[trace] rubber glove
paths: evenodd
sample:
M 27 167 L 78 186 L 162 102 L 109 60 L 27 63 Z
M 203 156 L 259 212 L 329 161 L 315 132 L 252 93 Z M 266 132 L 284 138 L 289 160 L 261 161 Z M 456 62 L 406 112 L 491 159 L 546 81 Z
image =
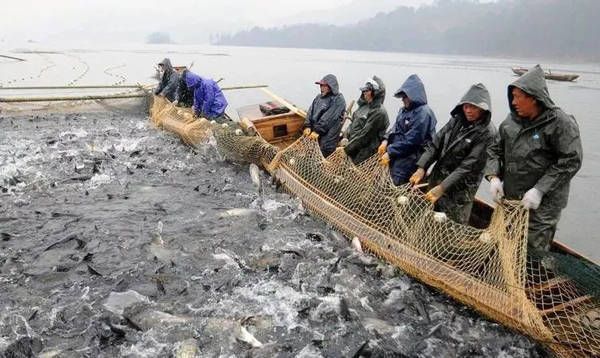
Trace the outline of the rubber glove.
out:
M 418 168 L 409 179 L 409 183 L 414 186 L 420 183 L 425 175 L 425 170 L 422 168 Z
M 424 198 L 432 203 L 434 203 L 441 198 L 441 197 L 444 193 L 444 189 L 441 185 L 437 185 L 426 193 Z
M 303 135 L 305 136 L 309 136 L 311 134 L 312 130 L 309 128 L 305 128 L 303 131 Z
M 387 144 L 388 144 L 387 140 L 383 140 L 379 147 L 377 151 L 380 156 L 386 153 L 387 148 Z
M 318 140 L 319 136 L 318 132 L 312 131 L 309 136 L 309 138 L 312 140 L 316 140 L 314 141 Z
M 490 193 L 494 201 L 499 202 L 504 197 L 503 184 L 501 180 L 497 177 L 492 177 L 490 180 Z
M 535 188 L 532 188 L 525 193 L 521 201 L 521 204 L 527 209 L 529 209 L 536 210 L 539 206 L 542 200 L 543 195 L 542 192 Z
M 387 152 L 383 154 L 380 159 L 380 164 L 383 166 L 389 166 L 390 160 L 388 153 Z

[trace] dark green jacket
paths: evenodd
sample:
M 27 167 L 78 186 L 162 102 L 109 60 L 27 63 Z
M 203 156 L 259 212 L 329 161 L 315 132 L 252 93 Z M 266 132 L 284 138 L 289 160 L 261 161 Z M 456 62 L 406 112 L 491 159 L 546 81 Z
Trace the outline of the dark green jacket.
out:
M 554 104 L 549 95 L 542 68 L 536 66 L 511 84 L 508 88 L 508 99 L 511 112 L 500 126 L 498 134 L 489 151 L 489 158 L 485 172 L 486 176 L 495 175 L 504 181 L 504 192 L 507 199 L 521 199 L 525 192 L 534 187 L 544 194 L 542 205 L 546 204 L 562 208 L 567 205 L 570 180 L 581 167 L 583 154 L 578 125 L 573 116 L 567 114 Z M 543 112 L 533 120 L 526 119 L 519 117 L 512 104 L 512 90 L 514 86 L 535 97 L 537 101 L 543 108 Z
M 374 99 L 369 105 L 362 96 L 358 101 L 358 109 L 352 114 L 352 122 L 347 133 L 348 143 L 345 147 L 346 154 L 352 159 L 355 164 L 359 164 L 376 153 L 377 149 L 384 137 L 389 123 L 388 115 L 386 110 L 383 105 L 385 97 L 385 87 L 382 81 L 378 77 L 374 76 L 374 80 L 379 84 L 380 89 L 375 94 Z
M 496 130 L 491 121 L 491 102 L 489 94 L 484 85 L 480 83 L 471 87 L 451 112 L 451 120 L 435 134 L 432 141 L 426 148 L 424 153 L 417 162 L 417 166 L 426 170 L 435 162 L 435 166 L 428 178 L 429 189 L 439 185 L 443 187 L 445 192 L 437 204 L 439 210 L 444 211 L 455 221 L 466 223 L 469 217 L 473 200 L 482 179 L 487 157 L 487 149 L 496 134 Z M 485 110 L 481 118 L 474 122 L 467 121 L 462 108 L 464 103 L 469 103 Z

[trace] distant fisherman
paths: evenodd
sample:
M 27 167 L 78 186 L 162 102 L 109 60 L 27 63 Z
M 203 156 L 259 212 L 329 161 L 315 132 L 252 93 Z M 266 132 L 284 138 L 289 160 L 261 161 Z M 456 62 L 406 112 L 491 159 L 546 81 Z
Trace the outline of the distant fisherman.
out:
M 202 117 L 222 123 L 227 120 L 224 114 L 228 103 L 223 93 L 217 83 L 213 80 L 208 78 L 204 78 L 197 75 L 188 70 L 183 73 L 182 75 L 188 89 L 194 92 L 193 103 L 193 109 L 196 116 Z
M 314 83 L 320 85 L 320 94 L 315 97 L 307 112 L 304 133 L 306 135 L 310 135 L 314 138 L 318 138 L 319 146 L 324 157 L 328 156 L 335 151 L 341 131 L 345 110 L 345 101 L 344 97 L 339 91 L 339 87 L 337 79 L 333 74 L 328 74 L 319 81 Z
M 399 110 L 394 127 L 378 149 L 382 163 L 389 163 L 391 176 L 395 185 L 401 185 L 407 183 L 411 175 L 417 168 L 416 162 L 424 151 L 424 147 L 431 141 L 435 133 L 436 117 L 427 103 L 427 98 L 424 86 L 418 75 L 414 74 L 409 76 L 393 96 L 402 100 L 404 106 Z
M 164 58 L 158 65 L 160 76 L 160 80 L 158 86 L 154 91 L 155 95 L 166 97 L 169 101 L 173 102 L 176 98 L 177 90 L 179 79 L 179 75 L 174 69 L 169 58 Z
M 570 182 L 582 165 L 583 152 L 578 125 L 574 117 L 565 113 L 551 100 L 541 67 L 537 65 L 508 86 L 508 104 L 511 112 L 501 124 L 495 141 L 490 150 L 486 171 L 486 177 L 490 182 L 490 190 L 495 201 L 505 197 L 511 200 L 521 200 L 522 205 L 529 210 L 528 241 L 529 247 L 535 250 L 548 250 L 553 240 L 562 209 L 566 207 L 569 193 Z
M 489 93 L 483 84 L 479 83 L 472 86 L 450 113 L 452 117 L 434 136 L 432 141 L 420 158 L 417 163 L 418 168 L 409 180 L 412 185 L 416 185 L 423 180 L 428 169 L 433 166 L 431 173 L 427 178 L 429 186 L 426 198 L 435 203 L 436 211 L 446 213 L 449 218 L 460 223 L 468 223 L 474 197 L 482 180 L 487 157 L 487 149 L 497 132 L 491 121 L 491 101 Z

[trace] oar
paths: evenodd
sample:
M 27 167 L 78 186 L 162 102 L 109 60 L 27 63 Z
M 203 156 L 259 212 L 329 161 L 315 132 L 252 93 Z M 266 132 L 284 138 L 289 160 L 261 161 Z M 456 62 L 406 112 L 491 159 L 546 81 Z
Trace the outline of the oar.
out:
M 306 112 L 285 100 L 266 88 L 261 88 L 261 90 L 273 98 L 296 114 L 304 118 L 306 117 Z

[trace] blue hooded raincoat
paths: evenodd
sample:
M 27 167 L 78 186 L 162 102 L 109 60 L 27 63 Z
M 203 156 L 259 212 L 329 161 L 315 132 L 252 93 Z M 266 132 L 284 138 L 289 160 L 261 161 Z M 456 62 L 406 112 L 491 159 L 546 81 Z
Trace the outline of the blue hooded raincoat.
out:
M 203 78 L 191 72 L 186 72 L 185 79 L 186 85 L 194 94 L 193 109 L 196 114 L 209 119 L 213 119 L 222 116 L 228 104 L 219 86 L 213 79 Z
M 409 108 L 401 108 L 398 114 L 392 131 L 388 135 L 388 142 L 387 151 L 390 158 L 390 172 L 395 185 L 400 185 L 408 182 L 408 180 L 417 168 L 416 163 L 424 150 L 424 146 L 430 142 L 435 134 L 436 118 L 433 112 L 427 104 L 427 99 L 424 85 L 418 76 L 413 74 L 409 76 L 402 86 L 395 93 L 396 98 L 403 92 L 411 101 Z

